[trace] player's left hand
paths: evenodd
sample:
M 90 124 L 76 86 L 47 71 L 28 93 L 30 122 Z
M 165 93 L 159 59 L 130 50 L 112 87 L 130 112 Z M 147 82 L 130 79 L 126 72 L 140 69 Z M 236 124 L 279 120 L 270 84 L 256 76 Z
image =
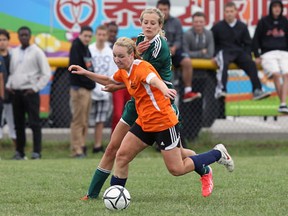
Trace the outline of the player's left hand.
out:
M 119 86 L 115 84 L 109 84 L 105 86 L 101 89 L 102 91 L 111 92 L 111 93 L 116 91 L 120 88 L 117 87 Z
M 166 93 L 165 94 L 164 93 L 165 97 L 172 99 L 175 99 L 177 95 L 177 91 L 174 89 L 168 89 Z

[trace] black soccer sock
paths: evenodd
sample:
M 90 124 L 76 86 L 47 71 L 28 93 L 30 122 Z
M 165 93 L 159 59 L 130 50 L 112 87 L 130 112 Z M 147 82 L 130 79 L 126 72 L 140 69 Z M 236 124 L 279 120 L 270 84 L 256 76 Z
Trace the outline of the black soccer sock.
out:
M 112 176 L 110 182 L 110 184 L 111 186 L 116 185 L 120 185 L 124 187 L 125 187 L 127 179 L 128 178 L 119 178 L 113 175 Z

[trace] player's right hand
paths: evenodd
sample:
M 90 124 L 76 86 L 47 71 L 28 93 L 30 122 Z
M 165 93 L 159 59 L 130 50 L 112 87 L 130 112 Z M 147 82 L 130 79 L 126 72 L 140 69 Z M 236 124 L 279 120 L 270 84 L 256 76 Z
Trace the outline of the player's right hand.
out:
M 78 65 L 70 65 L 68 69 L 71 73 L 79 74 L 80 75 L 84 75 L 86 70 L 80 66 Z
M 141 54 L 147 50 L 149 48 L 150 44 L 148 40 L 140 42 L 137 46 L 137 51 Z

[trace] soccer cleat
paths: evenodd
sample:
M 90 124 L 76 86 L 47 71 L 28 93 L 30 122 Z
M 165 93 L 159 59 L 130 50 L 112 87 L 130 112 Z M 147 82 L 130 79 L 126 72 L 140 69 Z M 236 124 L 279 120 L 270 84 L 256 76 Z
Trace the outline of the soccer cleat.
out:
M 89 200 L 89 196 L 87 195 L 86 195 L 80 199 L 83 200 L 85 200 L 83 201 Z
M 188 92 L 184 94 L 183 98 L 183 102 L 185 103 L 190 102 L 194 100 L 202 97 L 201 93 L 197 92 Z
M 224 165 L 229 172 L 232 172 L 234 169 L 234 162 L 232 158 L 229 154 L 227 150 L 223 144 L 218 144 L 213 148 L 216 150 L 220 151 L 221 153 L 221 157 L 217 162 L 220 164 Z
M 202 194 L 204 197 L 208 197 L 212 193 L 214 185 L 213 180 L 212 168 L 209 165 L 210 172 L 206 174 L 201 177 L 200 180 L 202 184 Z

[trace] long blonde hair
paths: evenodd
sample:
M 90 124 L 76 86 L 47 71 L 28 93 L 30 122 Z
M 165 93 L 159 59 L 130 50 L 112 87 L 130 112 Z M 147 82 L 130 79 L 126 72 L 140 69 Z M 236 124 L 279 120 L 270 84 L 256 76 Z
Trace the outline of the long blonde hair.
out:
M 126 47 L 127 49 L 127 53 L 129 54 L 134 53 L 134 58 L 137 59 L 141 59 L 141 58 L 136 48 L 136 44 L 135 41 L 129 38 L 125 37 L 121 37 L 119 38 L 118 38 L 116 42 L 115 41 L 114 46 L 117 45 L 117 46 Z
M 159 26 L 163 27 L 164 23 L 164 17 L 165 17 L 163 13 L 157 8 L 153 8 L 155 7 L 151 8 L 146 8 L 146 9 L 142 11 L 140 18 L 140 21 L 142 24 L 143 20 L 143 16 L 146 14 L 154 14 L 158 15 L 159 19 L 158 20 Z M 165 35 L 164 31 L 161 29 L 159 32 L 160 36 L 164 37 Z

